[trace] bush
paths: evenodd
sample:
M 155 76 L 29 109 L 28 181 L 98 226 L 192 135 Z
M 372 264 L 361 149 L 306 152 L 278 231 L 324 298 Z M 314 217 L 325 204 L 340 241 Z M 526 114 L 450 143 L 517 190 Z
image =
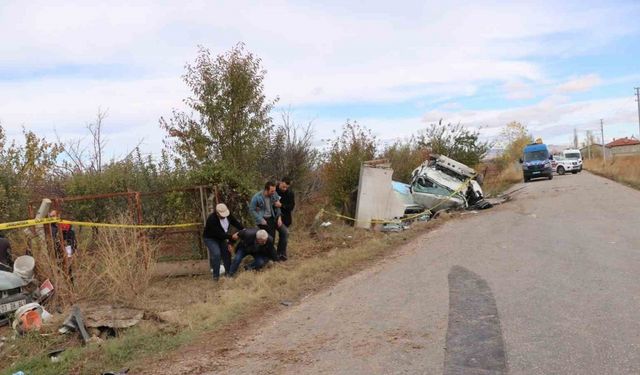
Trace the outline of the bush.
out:
M 446 156 L 472 167 L 478 164 L 482 158 L 486 155 L 493 144 L 489 142 L 479 140 L 479 131 L 473 131 L 468 129 L 459 123 L 454 125 L 450 123 L 444 126 L 441 119 L 437 124 L 432 124 L 426 129 L 419 134 L 417 140 L 419 145 L 427 148 L 433 153 Z
M 377 151 L 376 140 L 370 131 L 356 122 L 347 121 L 340 136 L 330 141 L 330 147 L 326 154 L 326 162 L 323 166 L 322 174 L 324 178 L 323 191 L 333 205 L 344 213 L 354 214 L 355 209 L 351 197 L 358 187 L 361 164 L 365 161 L 374 159 Z
M 394 171 L 393 176 L 394 180 L 410 184 L 412 171 L 428 158 L 428 150 L 425 148 L 417 144 L 413 138 L 406 142 L 397 141 L 386 149 L 383 154 L 384 158 L 389 160 Z

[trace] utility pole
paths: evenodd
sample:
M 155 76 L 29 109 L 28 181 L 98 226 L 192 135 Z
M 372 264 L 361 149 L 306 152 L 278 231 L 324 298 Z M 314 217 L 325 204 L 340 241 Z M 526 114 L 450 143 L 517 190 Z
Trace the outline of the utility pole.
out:
M 603 119 L 600 119 L 601 127 L 602 144 L 603 162 L 603 166 L 606 167 L 606 157 L 604 140 L 603 123 Z
M 592 135 L 590 130 L 587 130 L 587 139 L 588 155 L 588 159 L 591 160 L 591 149 L 592 145 L 591 143 Z
M 636 87 L 635 89 L 634 87 L 636 94 L 636 100 L 638 104 L 638 114 L 639 132 L 639 138 L 637 139 L 640 139 L 640 87 Z

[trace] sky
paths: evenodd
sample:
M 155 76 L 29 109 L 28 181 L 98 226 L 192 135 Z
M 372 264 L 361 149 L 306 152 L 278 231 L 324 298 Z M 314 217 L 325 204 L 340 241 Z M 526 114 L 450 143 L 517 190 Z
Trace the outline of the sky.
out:
M 506 123 L 516 120 L 527 126 L 533 135 L 553 144 L 571 144 L 575 128 L 581 140 L 588 129 L 600 134 L 600 118 L 604 123 L 605 140 L 639 134 L 638 109 L 633 88 L 640 86 L 640 1 L 441 1 L 378 1 L 356 2 L 334 1 L 171 1 L 31 2 L 0 1 L 0 122 L 10 137 L 19 138 L 23 127 L 48 138 L 66 141 L 84 137 L 99 110 L 108 112 L 102 126 L 109 155 L 119 157 L 139 144 L 144 153 L 159 154 L 165 134 L 158 125 L 160 116 L 169 116 L 174 108 L 181 109 L 189 92 L 182 79 L 185 64 L 194 61 L 200 44 L 215 54 L 223 54 L 239 42 L 260 58 L 267 72 L 264 84 L 268 98 L 280 98 L 272 116 L 278 125 L 283 111 L 288 111 L 299 125 L 311 123 L 317 145 L 336 134 L 348 118 L 368 127 L 384 143 L 407 138 L 440 119 L 480 130 L 483 139 L 495 140 Z

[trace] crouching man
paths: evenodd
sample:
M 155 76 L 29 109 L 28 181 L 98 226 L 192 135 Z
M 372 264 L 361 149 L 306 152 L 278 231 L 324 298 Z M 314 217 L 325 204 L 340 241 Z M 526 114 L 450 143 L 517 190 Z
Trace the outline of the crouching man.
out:
M 235 256 L 231 265 L 229 275 L 232 276 L 236 273 L 242 261 L 246 256 L 251 255 L 254 259 L 252 263 L 247 266 L 246 269 L 253 270 L 257 270 L 265 266 L 269 260 L 275 261 L 277 257 L 273 242 L 273 238 L 265 230 L 256 228 L 240 230 L 237 234 L 240 241 L 236 250 Z

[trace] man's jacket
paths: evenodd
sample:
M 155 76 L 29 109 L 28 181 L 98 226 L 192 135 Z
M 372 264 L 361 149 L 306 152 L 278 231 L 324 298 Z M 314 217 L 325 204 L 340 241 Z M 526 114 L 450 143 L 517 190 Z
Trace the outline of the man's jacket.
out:
M 267 207 L 266 207 L 264 198 L 263 191 L 255 193 L 250 202 L 249 209 L 250 213 L 254 219 L 256 225 L 262 224 L 262 223 Z M 277 219 L 281 214 L 280 208 L 277 208 L 273 205 L 275 202 L 280 200 L 280 196 L 275 192 L 271 197 L 271 204 L 273 209 L 274 215 L 274 219 Z

